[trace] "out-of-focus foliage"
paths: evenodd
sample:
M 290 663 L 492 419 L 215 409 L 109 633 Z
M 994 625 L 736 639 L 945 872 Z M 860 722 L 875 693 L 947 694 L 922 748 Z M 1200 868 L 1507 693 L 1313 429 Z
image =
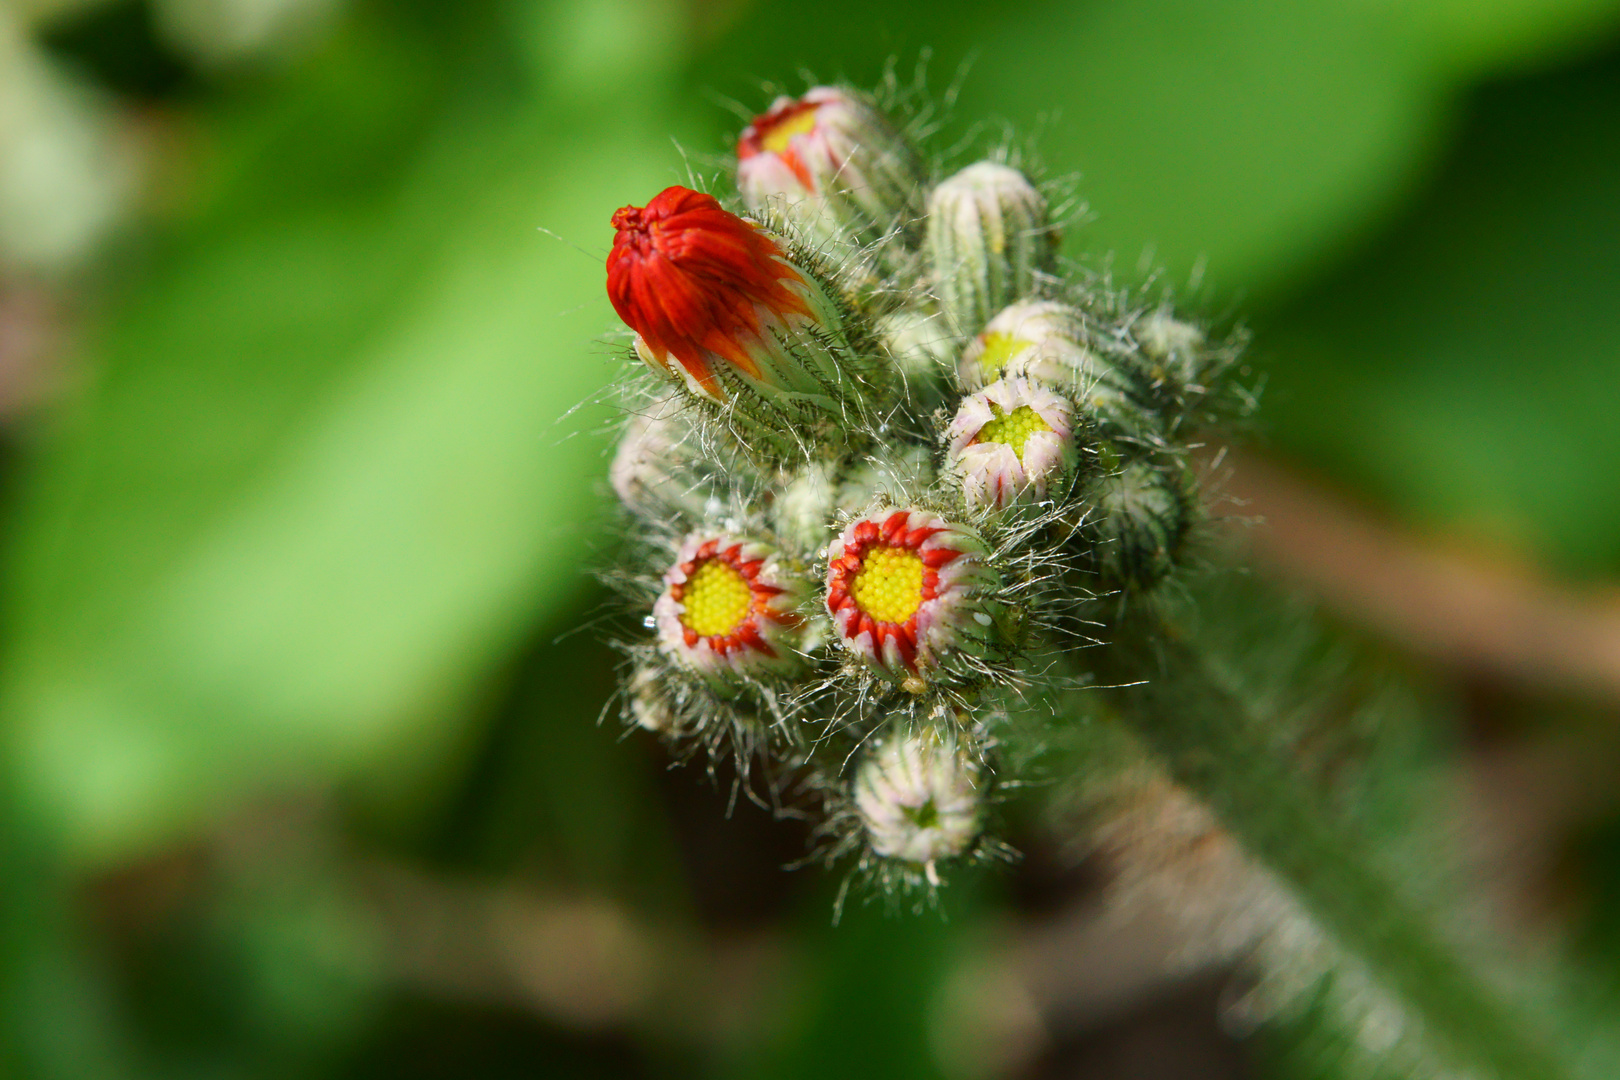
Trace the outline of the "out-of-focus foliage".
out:
M 523 40 L 489 13 L 473 25 L 433 26 L 448 15 L 361 19 L 297 69 L 279 74 L 286 89 L 218 106 L 224 114 L 198 137 L 195 217 L 141 253 L 89 358 L 94 385 L 50 422 L 49 450 L 26 485 L 9 580 L 15 645 L 5 690 L 30 789 L 55 806 L 71 846 L 92 855 L 118 853 L 172 828 L 246 781 L 302 780 L 365 763 L 430 761 L 462 696 L 544 608 L 578 592 L 593 559 L 587 502 L 601 468 L 601 443 L 558 417 L 593 394 L 613 369 L 602 346 L 596 260 L 538 232 L 548 225 L 571 238 L 659 178 L 666 141 L 663 100 L 643 83 L 570 78 L 546 28 Z M 624 63 L 654 73 L 679 44 L 654 35 Z
M 62 1076 L 257 1076 L 389 1059 L 371 1043 L 421 1026 L 386 1013 L 379 945 L 340 851 L 289 851 L 276 890 L 247 880 L 195 919 L 175 915 L 174 983 L 130 991 L 83 932 L 68 898 L 78 878 L 190 842 L 268 796 L 351 800 L 372 830 L 465 868 L 591 884 L 688 927 L 705 885 L 684 880 L 655 803 L 654 767 L 593 725 L 609 685 L 598 653 L 549 667 L 535 641 L 575 626 L 606 536 L 600 502 L 608 409 L 590 404 L 618 365 L 601 278 L 609 212 L 696 170 L 709 175 L 739 123 L 717 101 L 763 105 L 762 79 L 790 85 L 799 68 L 872 85 L 895 57 L 904 79 L 924 48 L 932 96 L 941 99 L 968 58 L 943 139 L 1000 140 L 959 118 L 999 116 L 1032 140 L 1050 175 L 1074 174 L 1090 213 L 1068 231 L 1067 253 L 1136 280 L 1157 266 L 1178 297 L 1255 315 L 1268 440 L 1412 518 L 1590 573 L 1620 568 L 1620 514 L 1609 479 L 1619 466 L 1620 145 L 1614 3 L 1589 0 L 923 2 L 597 0 L 353 3 L 259 58 L 197 40 L 209 5 L 31 2 L 3 12 L 32 53 L 0 74 L 7 87 L 40 65 L 122 101 L 125 123 L 152 140 L 146 195 L 79 262 L 73 390 L 15 434 L 3 529 L 0 784 L 7 796 L 4 1006 L 28 1036 L 27 1061 Z M 813 892 L 788 936 L 805 957 L 803 987 L 782 1029 L 739 1044 L 721 1065 L 674 1051 L 650 1071 L 934 1075 L 929 1027 L 946 955 L 993 900 L 972 900 L 949 926 L 887 923 L 867 908 L 839 935 L 824 930 L 828 897 Z M 97 230 L 121 177 L 92 170 L 58 186 L 90 223 Z M 21 97 L 0 88 L 0 144 L 32 122 Z M 170 1016 L 218 997 L 211 1043 Z M 38 175 L 6 157 L 0 189 L 38 198 Z
M 1374 492 L 1426 527 L 1459 530 L 1588 575 L 1620 567 L 1620 510 L 1609 480 L 1620 467 L 1620 433 L 1612 407 L 1620 398 L 1620 327 L 1612 301 L 1620 274 L 1620 93 L 1611 64 L 1533 88 L 1500 85 L 1482 94 L 1462 145 L 1432 188 L 1402 212 L 1390 234 L 1325 278 L 1265 330 L 1276 387 L 1266 410 L 1279 438 Z

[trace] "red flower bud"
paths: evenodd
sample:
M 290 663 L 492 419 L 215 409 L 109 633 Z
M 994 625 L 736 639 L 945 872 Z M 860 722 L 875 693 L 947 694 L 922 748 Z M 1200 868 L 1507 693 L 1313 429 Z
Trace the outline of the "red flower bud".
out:
M 724 415 L 742 444 L 760 450 L 803 452 L 807 437 L 836 442 L 851 416 L 863 413 L 862 399 L 885 384 L 884 371 L 873 358 L 855 355 L 845 334 L 839 309 L 814 273 L 789 261 L 777 241 L 760 227 L 723 209 L 714 197 L 673 185 L 642 207 L 626 206 L 612 215 L 617 234 L 607 261 L 609 297 L 620 316 L 638 335 L 637 352 L 654 370 L 683 383 L 690 392 L 725 408 Z
M 668 369 L 671 354 L 711 398 L 723 399 L 712 360 L 717 356 L 733 364 L 754 379 L 761 379 L 760 368 L 741 340 L 744 334 L 757 338 L 761 333 L 761 306 L 780 316 L 812 314 L 802 294 L 787 287 L 786 282 L 803 283 L 803 276 L 783 258 L 779 246 L 758 227 L 724 210 L 715 198 L 677 185 L 665 189 L 644 207 L 624 206 L 611 217 L 617 234 L 607 261 L 609 297 L 620 317 L 639 334 L 653 359 Z

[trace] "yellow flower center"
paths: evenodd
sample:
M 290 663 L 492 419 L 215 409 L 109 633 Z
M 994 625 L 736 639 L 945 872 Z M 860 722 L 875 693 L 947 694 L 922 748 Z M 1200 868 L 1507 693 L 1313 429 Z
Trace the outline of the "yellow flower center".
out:
M 806 109 L 774 125 L 764 136 L 762 143 L 763 147 L 767 152 L 780 153 L 788 149 L 791 139 L 795 136 L 810 132 L 816 125 L 816 109 Z
M 874 548 L 867 553 L 851 584 L 851 593 L 860 609 L 878 622 L 903 623 L 921 606 L 924 568 L 921 558 L 915 552 L 905 548 L 883 546 Z
M 994 418 L 983 426 L 975 441 L 980 443 L 993 442 L 1010 446 L 1020 462 L 1028 439 L 1035 433 L 1054 431 L 1052 427 L 1029 406 L 1022 406 L 1007 414 L 992 402 L 990 406 Z
M 1020 352 L 1032 346 L 1033 342 L 1002 332 L 992 332 L 983 335 L 985 348 L 978 361 L 987 376 L 999 375 L 1006 367 L 1010 360 Z
M 752 590 L 740 571 L 726 562 L 716 559 L 710 559 L 701 563 L 689 577 L 683 595 L 684 613 L 679 617 L 682 624 L 700 636 L 707 637 L 730 635 L 746 620 L 752 605 Z

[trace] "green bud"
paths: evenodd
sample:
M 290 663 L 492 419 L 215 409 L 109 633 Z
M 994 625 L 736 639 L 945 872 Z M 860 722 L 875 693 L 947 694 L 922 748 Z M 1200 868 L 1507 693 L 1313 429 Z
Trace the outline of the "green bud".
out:
M 1204 333 L 1196 325 L 1174 318 L 1167 310 L 1158 310 L 1144 317 L 1132 327 L 1132 334 L 1140 348 L 1144 372 L 1155 390 L 1172 398 L 1180 396 L 1188 387 L 1199 384 L 1204 374 L 1204 348 L 1206 341 Z
M 945 323 L 944 317 L 936 310 L 905 309 L 880 317 L 877 321 L 878 336 L 911 393 L 924 403 L 935 404 L 943 400 L 945 377 L 955 363 L 957 340 Z
M 1144 590 L 1159 582 L 1174 566 L 1188 527 L 1192 495 L 1184 477 L 1168 475 L 1164 470 L 1144 461 L 1132 461 L 1094 480 L 1086 500 L 1092 508 L 1085 535 L 1092 544 L 1098 571 L 1108 585 Z
M 1018 169 L 987 160 L 970 166 L 939 184 L 929 195 L 927 207 L 927 249 L 935 293 L 949 325 L 963 337 L 978 333 L 998 310 L 1015 300 L 1036 294 L 1039 274 L 1051 272 L 1055 263 L 1058 236 L 1049 223 L 1047 200 Z

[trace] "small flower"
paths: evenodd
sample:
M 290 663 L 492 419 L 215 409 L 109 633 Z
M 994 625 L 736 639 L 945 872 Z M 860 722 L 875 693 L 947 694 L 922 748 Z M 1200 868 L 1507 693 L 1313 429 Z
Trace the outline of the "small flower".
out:
M 660 649 L 672 659 L 706 678 L 717 689 L 730 689 L 751 678 L 795 676 L 805 669 L 806 621 L 799 611 L 809 594 L 810 580 L 794 572 L 774 548 L 763 541 L 726 534 L 694 533 L 682 544 L 673 566 L 664 575 L 664 589 L 652 608 Z
M 1106 350 L 1090 339 L 1084 314 L 1070 305 L 1049 301 L 1026 301 L 1013 304 L 998 312 L 963 351 L 958 366 L 958 377 L 965 388 L 975 389 L 1004 376 L 1023 376 L 1055 388 L 1073 400 L 1083 416 L 1105 422 L 1118 433 L 1139 442 L 1152 443 L 1157 428 L 1145 403 L 1148 394 L 1135 362 L 1121 349 Z
M 800 98 L 780 97 L 742 132 L 737 145 L 737 185 L 745 206 L 754 211 L 775 207 L 799 224 L 810 237 L 824 241 L 845 239 L 864 244 L 884 239 L 910 217 L 923 175 L 917 151 L 883 114 L 849 89 L 816 86 Z
M 801 446 L 808 430 L 836 432 L 847 418 L 846 403 L 869 389 L 845 334 L 839 310 L 812 272 L 787 260 L 779 243 L 757 226 L 723 209 L 713 197 L 673 185 L 643 207 L 625 206 L 612 215 L 617 234 L 607 262 L 609 296 L 619 316 L 637 333 L 636 352 L 651 369 L 683 384 L 693 395 L 726 409 L 747 428 L 738 435 L 761 437 L 778 445 Z
M 1058 236 L 1049 224 L 1046 198 L 1016 168 L 988 161 L 971 165 L 941 183 L 930 193 L 927 204 L 927 246 L 937 298 L 948 321 L 961 336 L 976 335 L 999 309 L 1037 291 L 1037 276 L 1053 269 Z
M 1073 408 L 1069 401 L 1038 383 L 1021 377 L 1001 380 L 965 398 L 947 432 L 949 469 L 960 479 L 966 504 L 971 509 L 986 507 L 1000 509 L 1016 502 L 1041 502 L 1052 489 L 1061 489 L 1075 469 L 1077 458 L 1073 428 Z
M 855 519 L 829 548 L 826 603 L 844 647 L 886 677 L 918 693 L 924 686 L 923 676 L 947 670 L 955 658 L 983 656 L 996 625 L 987 605 L 987 594 L 999 586 L 999 576 L 988 562 L 988 549 L 975 532 L 920 509 L 893 509 Z
M 854 803 L 873 853 L 924 867 L 931 883 L 937 883 L 936 862 L 958 856 L 969 850 L 981 831 L 984 799 L 979 788 L 979 769 L 952 741 L 930 733 L 896 733 L 865 754 L 854 781 Z

